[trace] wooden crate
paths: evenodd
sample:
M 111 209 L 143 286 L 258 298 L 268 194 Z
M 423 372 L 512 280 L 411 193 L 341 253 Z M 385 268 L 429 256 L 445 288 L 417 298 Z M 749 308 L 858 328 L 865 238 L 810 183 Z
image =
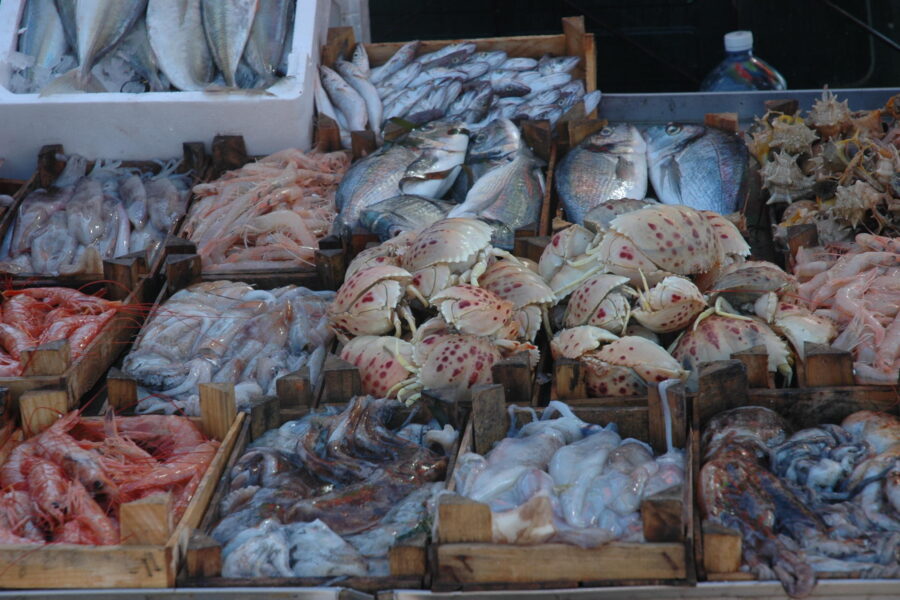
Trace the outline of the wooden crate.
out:
M 320 248 L 315 251 L 315 268 L 304 268 L 295 266 L 266 270 L 231 271 L 226 273 L 218 273 L 214 271 L 200 271 L 200 276 L 204 281 L 224 280 L 242 281 L 252 284 L 273 287 L 294 284 L 312 289 L 337 289 L 343 281 L 343 275 L 346 264 L 343 250 L 340 244 L 326 238 L 320 241 Z M 247 154 L 243 136 L 237 135 L 215 136 L 212 145 L 212 155 L 208 169 L 204 173 L 204 181 L 214 181 L 228 171 L 238 169 L 250 162 L 262 157 L 254 157 Z M 170 254 L 188 255 L 196 253 L 196 245 L 188 239 L 184 232 L 184 227 L 187 217 L 198 197 L 192 196 L 184 218 L 179 222 L 177 239 L 172 240 L 173 249 Z M 187 256 L 181 256 L 178 260 L 183 260 Z
M 187 550 L 186 566 L 178 580 L 178 587 L 218 587 L 227 588 L 254 587 L 316 587 L 337 585 L 368 593 L 381 592 L 396 589 L 420 589 L 429 585 L 431 572 L 429 568 L 429 538 L 424 533 L 402 540 L 390 549 L 388 557 L 391 575 L 385 576 L 326 578 L 269 577 L 251 578 L 227 578 L 221 576 L 221 545 L 209 536 L 220 519 L 219 508 L 221 499 L 229 493 L 229 479 L 227 475 L 242 455 L 248 443 L 260 436 L 252 431 L 251 423 L 247 422 L 241 431 L 224 471 L 226 475 L 220 480 L 203 519 L 191 538 Z M 447 471 L 448 475 L 452 471 L 459 448 L 458 441 L 451 453 Z M 395 415 L 396 425 L 401 424 L 409 415 L 409 410 L 404 410 Z M 415 415 L 416 422 L 426 422 L 430 416 L 424 411 Z M 305 408 L 291 417 L 300 418 L 309 412 L 311 408 Z
M 782 416 L 796 429 L 812 427 L 825 423 L 838 423 L 847 416 L 859 410 L 887 411 L 898 414 L 898 398 L 896 389 L 888 386 L 844 386 L 775 390 L 754 390 L 748 387 L 747 369 L 740 361 L 731 360 L 706 363 L 701 367 L 699 392 L 692 399 L 692 426 L 690 430 L 690 443 L 693 458 L 692 469 L 694 481 L 699 481 L 699 472 L 702 465 L 702 452 L 700 441 L 703 429 L 710 418 L 725 410 L 742 406 L 762 406 L 773 410 Z M 738 531 L 702 522 L 698 499 L 695 503 L 695 559 L 699 578 L 708 581 L 752 581 L 756 578 L 749 573 L 738 570 L 743 561 L 741 554 L 742 537 Z M 817 573 L 818 579 L 855 579 L 849 573 Z
M 236 413 L 233 402 L 229 405 L 214 391 L 200 403 L 208 408 L 200 422 L 205 434 L 222 442 L 180 521 L 173 527 L 168 524 L 166 513 L 144 502 L 127 503 L 134 510 L 122 512 L 120 527 L 127 532 L 127 543 L 110 546 L 87 546 L 64 544 L 0 546 L 0 587 L 24 589 L 65 588 L 158 588 L 173 587 L 177 571 L 187 548 L 190 533 L 199 523 L 208 505 L 244 422 L 244 415 Z M 58 413 L 35 410 L 23 413 L 26 427 L 35 432 L 50 425 Z M 41 392 L 43 396 L 34 398 L 33 406 L 38 409 L 64 403 L 66 398 L 47 397 L 53 392 Z
M 597 548 L 586 549 L 561 543 L 530 545 L 497 544 L 492 542 L 492 516 L 489 506 L 457 495 L 444 495 L 439 500 L 435 554 L 436 566 L 433 588 L 437 591 L 453 590 L 562 588 L 616 585 L 687 584 L 693 582 L 693 494 L 692 471 L 687 467 L 684 485 L 645 500 L 641 507 L 646 543 L 612 542 Z M 460 453 L 476 451 L 483 454 L 507 434 L 509 419 L 500 386 L 481 386 L 473 399 L 472 416 L 461 443 Z M 621 436 L 650 441 L 657 451 L 665 451 L 664 426 L 655 427 L 652 406 L 626 402 L 618 406 L 572 405 L 575 414 L 587 422 L 603 424 L 616 422 Z M 683 393 L 669 396 L 670 405 L 678 408 L 673 414 L 674 445 L 684 447 L 687 436 Z M 686 446 L 686 466 L 691 464 L 691 446 Z M 452 480 L 447 489 L 456 489 Z

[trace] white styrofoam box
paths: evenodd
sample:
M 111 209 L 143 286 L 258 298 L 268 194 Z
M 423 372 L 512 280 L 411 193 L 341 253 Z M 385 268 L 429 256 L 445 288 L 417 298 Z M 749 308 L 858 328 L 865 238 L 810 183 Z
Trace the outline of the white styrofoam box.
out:
M 36 94 L 14 94 L 6 87 L 11 73 L 10 53 L 16 50 L 18 26 L 26 0 L 1 0 L 0 5 L 0 156 L 4 161 L 0 168 L 0 177 L 25 179 L 35 170 L 37 155 L 43 144 L 62 143 L 67 153 L 76 153 L 92 158 L 143 160 L 182 155 L 182 142 L 195 141 L 209 143 L 217 134 L 239 134 L 244 136 L 248 153 L 254 155 L 268 154 L 290 147 L 309 149 L 313 140 L 313 80 L 319 60 L 319 48 L 325 44 L 332 0 L 297 0 L 291 51 L 288 60 L 288 76 L 265 92 L 170 92 L 79 94 L 59 94 L 41 98 Z

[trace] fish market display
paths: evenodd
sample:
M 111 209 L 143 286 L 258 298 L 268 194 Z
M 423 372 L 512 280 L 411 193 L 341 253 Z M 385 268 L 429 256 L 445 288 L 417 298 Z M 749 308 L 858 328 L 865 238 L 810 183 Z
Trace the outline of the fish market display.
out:
M 295 3 L 288 0 L 99 0 L 95 1 L 27 0 L 21 24 L 10 87 L 16 93 L 130 92 L 182 90 L 195 91 L 224 86 L 231 88 L 267 88 L 284 76 L 289 53 Z
M 312 380 L 316 380 L 317 357 L 323 356 L 329 337 L 325 309 L 334 296 L 334 292 L 314 292 L 301 287 L 287 286 L 272 290 L 256 290 L 246 284 L 227 281 L 217 281 L 196 284 L 178 292 L 157 308 L 147 322 L 138 341 L 124 360 L 123 371 L 140 383 L 138 412 L 180 412 L 195 416 L 199 414 L 199 383 L 234 383 L 238 407 L 243 407 L 256 398 L 275 395 L 277 379 L 306 365 L 310 368 Z
M 190 174 L 175 174 L 181 161 L 173 160 L 161 165 L 160 173 L 155 174 L 121 166 L 118 162 L 97 161 L 88 173 L 86 159 L 73 154 L 67 160 L 65 168 L 51 187 L 34 190 L 21 202 L 0 246 L 0 270 L 9 273 L 51 275 L 103 273 L 102 260 L 114 258 L 143 251 L 152 259 L 186 209 L 189 193 L 187 186 Z
M 866 232 L 890 236 L 900 235 L 898 216 L 900 202 L 900 97 L 892 97 L 883 109 L 854 112 L 826 88 L 806 116 L 769 112 L 757 119 L 749 134 L 749 148 L 761 165 L 760 171 L 763 187 L 768 193 L 768 203 L 785 207 L 779 224 L 775 224 L 775 239 L 785 245 L 788 226 L 814 223 L 821 243 L 850 242 L 856 233 Z
M 900 474 L 900 421 L 893 415 L 869 411 L 855 412 L 838 424 L 826 424 L 793 432 L 780 416 L 767 408 L 748 406 L 727 411 L 712 417 L 703 434 L 704 464 L 700 472 L 699 497 L 704 518 L 741 532 L 744 567 L 760 579 L 779 579 L 791 597 L 803 597 L 811 593 L 821 572 L 855 578 L 895 578 L 900 576 L 900 566 L 896 552 L 900 539 L 900 496 L 897 485 Z
M 211 533 L 222 545 L 223 577 L 301 577 L 384 576 L 389 575 L 388 552 L 398 537 L 427 530 L 433 499 L 442 486 L 449 454 L 458 434 L 450 425 L 442 429 L 434 422 L 427 424 L 405 423 L 398 430 L 389 426 L 392 413 L 400 406 L 396 401 L 355 396 L 343 411 L 327 410 L 285 424 L 268 432 L 245 451 L 230 472 L 230 490 L 219 506 L 221 519 Z
M 642 525 L 639 510 L 641 500 L 683 483 L 685 466 L 683 452 L 670 446 L 665 454 L 655 457 L 650 447 L 637 439 L 621 439 L 612 423 L 604 427 L 582 421 L 563 403 L 553 400 L 540 417 L 518 429 L 513 426 L 509 435 L 484 456 L 472 452 L 461 455 L 454 473 L 457 494 L 490 505 L 492 513 L 493 539 L 494 543 L 527 544 L 559 542 L 593 548 L 613 540 L 643 542 Z M 515 406 L 511 406 L 510 420 L 515 425 Z
M 216 181 L 196 185 L 193 190 L 198 199 L 193 204 L 181 232 L 195 243 L 205 272 L 221 272 L 314 267 L 314 256 L 319 240 L 327 234 L 335 217 L 335 194 L 350 162 L 344 152 L 322 153 L 313 151 L 306 153 L 293 149 L 282 151 L 225 174 Z
M 357 46 L 350 60 L 339 59 L 332 68 L 322 65 L 316 95 L 317 111 L 337 121 L 347 145 L 350 132 L 368 128 L 378 136 L 391 119 L 402 119 L 408 122 L 421 123 L 437 119 L 459 120 L 475 131 L 497 119 L 524 120 L 549 120 L 552 127 L 569 109 L 582 102 L 585 114 L 590 114 L 598 105 L 601 95 L 599 91 L 586 94 L 583 80 L 572 78 L 572 72 L 579 66 L 580 58 L 572 56 L 554 57 L 547 55 L 539 59 L 509 56 L 503 51 L 476 52 L 476 42 L 467 42 L 451 44 L 433 52 L 417 55 L 420 43 L 415 41 L 404 45 L 383 65 L 371 67 L 364 45 Z
M 47 288 L 31 288 L 4 291 L 0 311 L 0 377 L 13 377 L 21 375 L 25 367 L 23 353 L 50 342 L 68 339 L 71 361 L 81 357 L 89 345 L 109 322 L 114 318 L 122 303 L 115 301 L 109 301 L 68 288 L 51 287 Z
M 491 245 L 492 228 L 482 221 L 465 218 L 448 218 L 434 223 L 417 234 L 407 232 L 359 254 L 347 268 L 345 280 L 328 310 L 329 325 L 344 343 L 340 357 L 359 367 L 364 392 L 375 395 L 399 398 L 411 404 L 420 396 L 421 389 L 453 386 L 460 391 L 491 380 L 491 365 L 511 353 L 526 351 L 533 366 L 537 364 L 538 352 L 533 342 L 555 296 L 541 278 L 516 257 Z M 417 320 L 410 307 L 413 301 L 431 309 Z
M 352 166 L 338 188 L 336 202 L 340 213 L 339 226 L 352 228 L 361 223 L 378 228 L 380 235 L 419 230 L 444 217 L 475 217 L 502 224 L 512 231 L 537 223 L 544 194 L 544 182 L 540 167 L 543 163 L 534 157 L 522 140 L 518 128 L 507 119 L 498 119 L 473 136 L 462 121 L 434 121 L 414 129 L 395 142 L 390 142 Z M 446 196 L 455 205 L 438 202 Z
M 171 416 L 114 417 L 110 412 L 105 420 L 83 420 L 77 411 L 65 415 L 40 434 L 22 441 L 11 437 L 13 446 L 0 465 L 0 504 L 5 507 L 0 524 L 0 537 L 3 544 L 67 544 L 110 545 L 128 542 L 120 539 L 119 511 L 121 504 L 161 493 L 172 494 L 172 522 L 177 523 L 197 489 L 201 479 L 219 447 L 219 442 L 207 439 L 189 419 Z
M 797 252 L 794 272 L 799 282 L 798 291 L 800 296 L 806 300 L 819 318 L 833 321 L 839 333 L 832 343 L 833 347 L 852 352 L 854 359 L 854 379 L 859 384 L 896 386 L 900 375 L 900 300 L 900 239 L 862 233 L 857 235 L 853 244 L 831 244 L 824 247 L 802 248 Z

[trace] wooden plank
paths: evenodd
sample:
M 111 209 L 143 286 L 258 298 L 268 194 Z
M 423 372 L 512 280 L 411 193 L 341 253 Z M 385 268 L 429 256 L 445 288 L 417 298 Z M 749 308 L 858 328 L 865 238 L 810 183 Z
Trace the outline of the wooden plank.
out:
M 565 400 L 579 398 L 587 398 L 587 393 L 583 373 L 583 367 L 580 361 L 576 359 L 556 358 L 553 365 L 554 375 L 553 379 L 556 389 L 556 397 L 561 400 Z
M 725 113 L 706 113 L 704 116 L 704 123 L 706 126 L 722 130 L 729 133 L 738 133 L 740 127 L 738 114 L 734 112 L 727 112 Z
M 491 542 L 492 538 L 492 516 L 489 506 L 455 494 L 445 494 L 438 497 L 438 513 L 437 542 L 441 544 Z
M 738 406 L 746 405 L 748 397 L 748 390 L 746 369 L 740 360 L 728 360 L 705 363 L 701 363 L 698 375 L 699 379 L 698 396 L 702 398 L 702 402 L 699 406 L 701 423 L 705 423 L 708 418 L 724 410 Z
M 140 275 L 137 260 L 133 257 L 125 257 L 121 258 L 108 259 L 103 261 L 103 276 L 107 283 L 108 292 L 106 298 L 112 300 L 125 300 L 134 288 L 137 286 Z
M 137 385 L 137 381 L 117 368 L 113 366 L 107 375 L 107 399 L 109 406 L 118 412 L 130 409 L 136 406 L 138 401 Z
M 322 394 L 319 403 L 343 403 L 362 393 L 362 386 L 359 372 L 356 366 L 333 355 L 328 355 L 322 370 L 323 384 Z
M 344 58 L 349 59 L 356 44 L 354 31 L 352 27 L 330 27 L 327 32 L 326 45 L 322 48 L 321 57 L 321 64 L 329 67 L 333 67 L 335 62 L 340 58 Z M 370 63 L 374 65 L 371 58 L 370 55 Z
M 66 162 L 58 157 L 65 155 L 63 145 L 57 144 L 42 146 L 39 152 L 37 162 L 37 183 L 39 187 L 46 188 L 50 187 L 62 172 L 65 166 Z
M 344 274 L 346 267 L 346 255 L 344 249 L 318 249 L 315 253 L 315 260 L 316 272 L 321 282 L 322 289 L 337 290 L 343 282 Z
M 438 577 L 442 580 L 463 583 L 500 583 L 511 584 L 568 581 L 657 579 L 674 580 L 686 577 L 685 550 L 683 544 L 673 543 L 646 544 L 613 542 L 595 549 L 586 549 L 564 544 L 546 544 L 531 546 L 519 546 L 499 544 L 441 544 L 437 548 Z
M 26 589 L 67 588 L 159 588 L 174 585 L 174 576 L 169 576 L 167 567 L 172 553 L 170 548 L 159 546 L 92 546 L 58 545 L 37 548 L 32 545 L 0 546 L 0 563 L 4 568 L 0 572 L 0 587 Z
M 121 504 L 120 509 L 120 539 L 122 545 L 160 545 L 165 544 L 171 534 L 173 526 L 172 521 L 172 495 L 167 492 L 156 494 L 137 500 Z
M 276 394 L 280 403 L 280 410 L 312 406 L 314 397 L 313 392 L 313 385 L 310 380 L 309 367 L 305 365 L 298 370 L 281 376 L 276 382 Z
M 222 383 L 200 383 L 199 388 L 199 401 L 203 433 L 212 439 L 223 440 L 227 434 L 235 419 L 237 412 L 235 401 L 234 385 Z
M 476 51 L 490 51 L 503 50 L 510 56 L 515 56 L 539 58 L 546 54 L 561 56 L 566 54 L 566 43 L 565 36 L 561 34 L 556 35 L 516 36 L 485 38 L 436 40 L 421 40 L 417 55 L 429 53 L 448 45 L 463 42 L 471 42 L 476 44 Z M 385 62 L 402 46 L 408 42 L 385 42 L 364 44 L 372 66 L 379 66 Z M 323 56 L 324 65 L 327 58 Z
M 186 287 L 200 280 L 202 269 L 200 256 L 195 254 L 170 254 L 165 257 L 165 265 L 166 287 L 170 294 Z
M 588 66 L 585 59 L 585 25 L 584 16 L 562 17 L 562 27 L 565 40 L 565 51 L 567 55 L 580 57 L 580 61 L 577 67 L 571 73 L 573 79 L 585 79 L 586 70 Z
M 243 136 L 239 135 L 218 135 L 213 139 L 212 146 L 212 161 L 210 173 L 208 175 L 208 180 L 214 180 L 219 178 L 226 172 L 232 170 L 239 169 L 250 161 Z
M 475 385 L 471 390 L 472 416 L 475 452 L 485 454 L 492 448 L 494 444 L 505 437 L 508 429 L 506 410 L 506 399 L 503 386 L 498 384 Z
M 854 385 L 853 366 L 853 355 L 849 352 L 833 348 L 829 345 L 805 342 L 804 352 L 805 358 L 802 365 L 798 370 L 799 383 L 801 387 L 823 387 L 850 386 Z
M 748 385 L 753 388 L 775 388 L 773 375 L 768 368 L 768 354 L 765 345 L 759 345 L 744 351 L 731 354 L 731 359 L 738 360 L 742 362 L 745 366 Z
M 62 339 L 48 342 L 30 350 L 26 350 L 21 353 L 21 362 L 23 366 L 23 375 L 27 377 L 32 376 L 45 376 L 62 375 L 67 371 L 70 365 L 71 355 L 68 339 Z
M 794 115 L 799 109 L 799 101 L 796 99 L 775 99 L 771 100 L 765 100 L 764 105 L 767 111 L 778 112 L 788 115 Z
M 22 427 L 26 437 L 31 437 L 47 429 L 69 410 L 69 398 L 64 390 L 35 390 L 23 393 L 19 399 L 19 408 L 22 421 Z
M 801 225 L 791 226 L 787 228 L 787 244 L 789 253 L 787 261 L 788 271 L 792 272 L 795 265 L 794 258 L 800 247 L 813 247 L 818 245 L 818 239 L 817 226 L 814 224 L 803 224 Z
M 427 552 L 426 548 L 427 536 L 423 533 L 397 543 L 389 549 L 388 558 L 391 576 L 424 576 L 427 571 Z
M 316 142 L 316 149 L 321 152 L 326 153 L 340 150 L 342 146 L 340 135 L 340 128 L 336 121 L 327 116 L 319 113 L 317 116 L 315 132 Z
M 378 148 L 374 132 L 370 130 L 362 131 L 351 131 L 351 153 L 354 161 L 364 158 L 374 152 Z
M 742 537 L 739 531 L 721 526 L 705 521 L 702 526 L 703 546 L 704 550 L 703 559 L 703 564 L 709 578 L 713 578 L 715 574 L 730 573 L 739 571 L 742 561 Z
M 647 542 L 677 542 L 685 540 L 684 513 L 684 490 L 681 485 L 656 494 L 643 500 L 640 507 L 644 537 Z
M 532 396 L 532 383 L 534 377 L 527 352 L 522 352 L 496 362 L 492 366 L 492 377 L 494 383 L 502 386 L 503 396 L 511 402 L 520 403 L 529 403 Z
M 209 577 L 218 576 L 221 572 L 222 561 L 221 556 L 221 545 L 211 537 L 199 531 L 192 531 L 185 556 L 185 569 L 188 577 Z
M 280 403 L 278 397 L 264 397 L 256 399 L 250 401 L 251 440 L 255 440 L 269 430 L 281 426 Z

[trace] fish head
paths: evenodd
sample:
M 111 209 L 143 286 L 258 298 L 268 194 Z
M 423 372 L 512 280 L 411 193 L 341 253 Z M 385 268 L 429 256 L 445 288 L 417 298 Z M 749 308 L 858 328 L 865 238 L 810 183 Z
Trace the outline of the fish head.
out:
M 465 152 L 469 142 L 470 132 L 465 123 L 461 121 L 438 120 L 427 123 L 410 131 L 409 140 L 421 148 L 433 150 L 440 150 L 448 152 Z
M 494 119 L 489 125 L 472 135 L 467 161 L 475 162 L 498 159 L 511 155 L 519 148 L 521 137 L 518 129 L 509 119 Z
M 669 156 L 678 152 L 695 140 L 706 134 L 706 126 L 671 122 L 664 125 L 651 126 L 645 129 L 643 135 L 651 158 Z
M 646 150 L 646 144 L 639 130 L 633 125 L 626 123 L 614 123 L 606 126 L 587 137 L 582 143 L 582 147 L 591 151 L 609 154 L 626 154 L 630 153 L 643 154 Z

